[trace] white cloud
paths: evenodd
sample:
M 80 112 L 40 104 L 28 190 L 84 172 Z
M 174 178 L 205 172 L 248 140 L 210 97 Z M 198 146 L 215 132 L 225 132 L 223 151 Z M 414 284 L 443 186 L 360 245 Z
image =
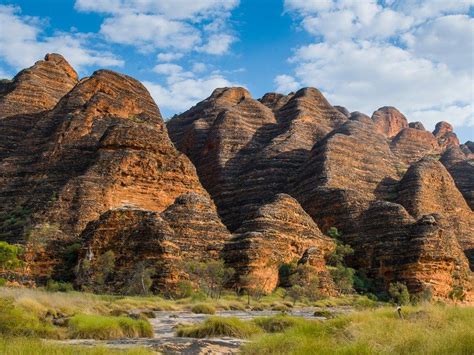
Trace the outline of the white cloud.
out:
M 292 91 L 297 91 L 300 86 L 300 84 L 296 81 L 294 77 L 287 75 L 283 74 L 285 75 L 279 75 L 275 77 L 274 82 L 276 86 L 276 91 L 281 93 L 285 93 L 285 94 Z
M 460 106 L 451 105 L 437 109 L 432 109 L 416 111 L 410 111 L 406 112 L 411 121 L 423 121 L 426 125 L 427 129 L 433 130 L 437 122 L 444 121 L 450 122 L 455 128 L 460 127 L 469 127 L 474 128 L 474 114 L 470 105 Z
M 424 26 L 419 27 L 412 32 L 405 35 L 403 38 L 412 52 L 419 56 L 427 58 L 436 62 L 444 63 L 453 69 L 467 71 L 471 70 L 474 62 L 474 34 L 474 20 L 466 15 L 450 15 L 437 18 L 429 22 Z
M 118 14 L 128 13 L 132 12 L 139 13 L 150 13 L 161 14 L 168 18 L 177 19 L 184 19 L 193 18 L 197 16 L 209 17 L 229 11 L 238 6 L 240 0 L 99 0 L 77 0 L 74 7 L 78 10 L 85 11 Z
M 167 62 L 176 60 L 181 59 L 184 55 L 183 53 L 179 53 L 167 52 L 165 53 L 159 53 L 157 56 L 157 60 L 164 62 Z
M 152 49 L 157 48 L 174 48 L 178 49 L 189 50 L 200 42 L 200 34 L 194 27 L 182 22 L 168 19 L 160 15 L 136 14 L 124 14 L 122 15 L 108 18 L 102 23 L 100 31 L 107 39 L 115 43 L 125 44 Z
M 0 31 L 0 57 L 9 65 L 16 69 L 21 69 L 29 66 L 49 52 L 58 52 L 65 56 L 70 63 L 77 69 L 80 70 L 84 67 L 92 65 L 107 66 L 122 66 L 124 62 L 110 53 L 92 49 L 88 47 L 88 35 L 77 33 L 72 34 L 68 33 L 57 32 L 51 36 L 43 36 L 42 19 L 20 15 L 20 9 L 16 7 L 6 6 L 0 5 L 0 23 L 4 24 L 8 24 L 8 31 Z
M 467 13 L 473 1 L 425 1 L 417 0 L 376 2 L 372 1 L 342 0 L 328 2 L 292 0 L 285 0 L 285 9 L 294 15 L 304 29 L 315 37 L 313 42 L 295 49 L 294 54 L 288 61 L 294 65 L 294 74 L 288 77 L 280 75 L 275 78 L 275 83 L 289 81 L 293 78 L 304 85 L 319 87 L 332 103 L 347 106 L 351 111 L 358 110 L 369 114 L 380 106 L 389 105 L 395 106 L 405 113 L 410 120 L 419 120 L 432 128 L 438 119 L 452 122 L 455 127 L 473 127 L 474 80 L 473 75 L 473 45 L 474 21 Z
M 226 19 L 230 16 L 230 11 L 239 5 L 239 0 L 110 0 L 103 1 L 88 0 L 76 0 L 75 6 L 76 10 L 103 13 L 106 17 L 101 26 L 100 32 L 108 40 L 114 43 L 124 44 L 137 47 L 139 51 L 146 52 L 168 48 L 182 52 L 199 51 L 215 55 L 221 55 L 227 53 L 235 38 L 230 32 Z M 206 36 L 208 40 L 204 44 Z
M 224 54 L 228 52 L 231 44 L 237 39 L 234 36 L 226 34 L 212 34 L 208 39 L 207 43 L 198 49 L 201 51 L 209 54 L 218 55 Z
M 207 70 L 207 66 L 206 64 L 201 62 L 196 62 L 198 63 L 194 63 L 192 67 L 192 71 L 196 73 L 200 73 L 205 71 Z
M 211 75 L 211 76 L 199 78 L 183 78 L 179 80 L 170 81 L 166 87 L 153 82 L 145 81 L 144 84 L 150 92 L 152 96 L 160 108 L 162 108 L 174 111 L 182 112 L 209 96 L 215 88 L 222 87 L 233 86 L 237 85 L 229 81 L 220 75 Z

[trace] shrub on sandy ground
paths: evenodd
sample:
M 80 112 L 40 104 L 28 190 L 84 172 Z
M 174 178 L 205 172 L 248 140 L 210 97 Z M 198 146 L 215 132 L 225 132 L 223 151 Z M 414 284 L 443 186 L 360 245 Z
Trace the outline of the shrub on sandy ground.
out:
M 125 338 L 148 337 L 153 336 L 153 331 L 151 325 L 147 320 L 139 319 L 134 319 L 127 317 L 104 316 L 96 315 L 88 315 L 80 314 L 70 318 L 68 325 L 70 335 L 72 338 L 95 339 L 112 339 Z
M 0 354 L 7 355 L 110 355 L 145 355 L 154 354 L 151 351 L 143 348 L 138 348 L 123 350 L 118 350 L 102 347 L 91 347 L 71 346 L 53 343 L 34 338 L 6 338 L 0 337 Z
M 216 311 L 215 307 L 209 304 L 201 303 L 202 304 L 197 304 L 192 307 L 191 310 L 193 313 L 200 314 L 215 314 L 216 312 Z
M 314 349 L 318 349 L 318 354 L 455 354 L 471 354 L 474 347 L 474 329 L 472 325 L 474 318 L 474 308 L 462 307 L 432 306 L 424 307 L 404 307 L 404 319 L 400 319 L 393 307 L 386 307 L 373 310 L 366 310 L 324 321 L 306 321 L 301 324 L 289 328 L 282 333 L 264 335 L 243 347 L 243 354 L 314 354 Z
M 250 322 L 246 322 L 234 317 L 225 318 L 223 317 L 211 317 L 202 323 L 203 324 L 177 327 L 177 335 L 181 337 L 192 337 L 196 338 L 217 337 L 225 336 L 239 338 L 248 338 L 261 332 L 261 328 Z

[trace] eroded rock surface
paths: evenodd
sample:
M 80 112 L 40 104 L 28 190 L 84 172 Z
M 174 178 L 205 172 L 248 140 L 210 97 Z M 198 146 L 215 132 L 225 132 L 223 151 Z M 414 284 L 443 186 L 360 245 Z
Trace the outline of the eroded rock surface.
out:
M 270 292 L 279 284 L 279 267 L 283 264 L 296 261 L 307 262 L 319 276 L 322 293 L 330 294 L 334 292 L 326 266 L 326 259 L 335 247 L 335 243 L 329 238 L 323 235 L 309 215 L 307 215 L 295 199 L 285 194 L 277 194 L 273 200 L 259 208 L 256 212 L 243 222 L 241 226 L 235 233 L 234 239 L 227 245 L 225 253 L 226 261 L 235 268 L 239 276 L 245 276 L 250 275 L 249 279 L 254 283 L 258 283 L 265 291 Z

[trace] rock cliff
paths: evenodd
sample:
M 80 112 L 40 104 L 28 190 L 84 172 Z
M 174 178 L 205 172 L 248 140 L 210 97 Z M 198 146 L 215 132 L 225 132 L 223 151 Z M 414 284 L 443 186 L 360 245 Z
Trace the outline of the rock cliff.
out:
M 217 88 L 209 97 L 165 124 L 158 107 L 142 84 L 130 77 L 107 70 L 96 71 L 89 77 L 80 79 L 64 58 L 51 53 L 30 68 L 20 72 L 13 80 L 0 82 L 0 240 L 26 245 L 26 276 L 41 283 L 51 277 L 75 282 L 79 286 L 94 289 L 101 283 L 102 291 L 129 292 L 130 281 L 150 270 L 152 291 L 169 290 L 184 274 L 183 264 L 188 260 L 204 261 L 222 258 L 237 271 L 234 281 L 256 279 L 267 293 L 279 284 L 279 266 L 294 261 L 308 264 L 319 277 L 321 292 L 333 295 L 334 287 L 325 264 L 335 245 L 324 233 L 334 226 L 342 233 L 342 240 L 355 250 L 346 262 L 371 278 L 381 292 L 393 281 L 403 281 L 414 294 L 429 288 L 436 297 L 447 298 L 453 288 L 460 287 L 468 294 L 472 291 L 472 277 L 474 241 L 473 208 L 474 194 L 474 147 L 471 141 L 460 145 L 451 125 L 441 121 L 431 134 L 420 122 L 408 123 L 408 119 L 394 107 L 382 107 L 369 116 L 330 104 L 319 90 L 308 87 L 287 95 L 269 93 L 257 100 L 244 88 Z M 79 257 L 79 274 L 72 273 Z

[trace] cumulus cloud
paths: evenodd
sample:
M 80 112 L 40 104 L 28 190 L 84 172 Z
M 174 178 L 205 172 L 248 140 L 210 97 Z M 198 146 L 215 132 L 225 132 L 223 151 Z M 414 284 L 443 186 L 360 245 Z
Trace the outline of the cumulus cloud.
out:
M 410 120 L 420 120 L 430 128 L 439 120 L 447 120 L 459 127 L 473 127 L 472 101 L 474 96 L 472 63 L 474 50 L 472 36 L 474 29 L 474 20 L 467 14 L 474 1 L 425 1 L 421 0 L 393 1 L 388 0 L 384 2 L 343 0 L 333 1 L 317 1 L 285 0 L 285 8 L 306 32 L 314 36 L 313 42 L 297 47 L 288 61 L 295 67 L 291 76 L 280 75 L 274 79 L 276 87 L 293 77 L 304 86 L 314 86 L 320 88 L 334 104 L 340 104 L 369 114 L 380 106 L 393 105 L 406 114 Z
M 90 48 L 89 37 L 92 35 L 77 33 L 69 33 L 57 32 L 50 36 L 45 36 L 43 32 L 44 22 L 39 18 L 26 16 L 22 16 L 18 7 L 0 5 L 0 23 L 4 24 L 8 24 L 8 31 L 0 31 L 0 58 L 9 65 L 17 70 L 30 66 L 37 60 L 43 57 L 45 53 L 52 52 L 58 52 L 65 56 L 72 65 L 80 71 L 84 67 L 93 65 L 104 66 L 119 66 L 123 65 L 123 61 L 107 51 L 97 50 Z
M 129 45 L 136 47 L 143 52 L 169 48 L 175 51 L 182 52 L 198 51 L 216 55 L 226 54 L 235 40 L 225 20 L 230 16 L 230 11 L 240 4 L 238 0 L 112 0 L 99 1 L 93 0 L 76 0 L 75 8 L 80 11 L 103 13 L 106 17 L 101 26 L 100 32 L 110 42 Z
M 163 15 L 168 18 L 177 19 L 187 19 L 201 16 L 209 17 L 222 14 L 233 9 L 239 4 L 239 0 L 145 0 L 76 0 L 75 7 L 77 10 L 84 11 L 118 14 L 134 12 L 139 13 L 158 13 Z
M 160 53 L 157 55 L 157 59 L 158 61 L 167 62 L 177 60 L 182 58 L 184 55 L 183 53 L 169 52 L 162 52 L 164 53 Z
M 212 75 L 198 78 L 194 77 L 180 77 L 173 76 L 169 78 L 166 86 L 148 81 L 143 82 L 160 108 L 176 112 L 183 112 L 210 95 L 214 89 L 220 87 L 233 86 L 238 85 L 229 81 L 220 75 Z
M 287 93 L 292 91 L 296 91 L 300 86 L 300 83 L 297 82 L 294 77 L 284 74 L 276 76 L 274 81 L 276 86 L 276 91 L 282 93 Z
M 237 39 L 234 36 L 226 34 L 212 34 L 208 39 L 207 43 L 198 50 L 209 54 L 218 55 L 224 54 L 228 52 L 231 44 Z

